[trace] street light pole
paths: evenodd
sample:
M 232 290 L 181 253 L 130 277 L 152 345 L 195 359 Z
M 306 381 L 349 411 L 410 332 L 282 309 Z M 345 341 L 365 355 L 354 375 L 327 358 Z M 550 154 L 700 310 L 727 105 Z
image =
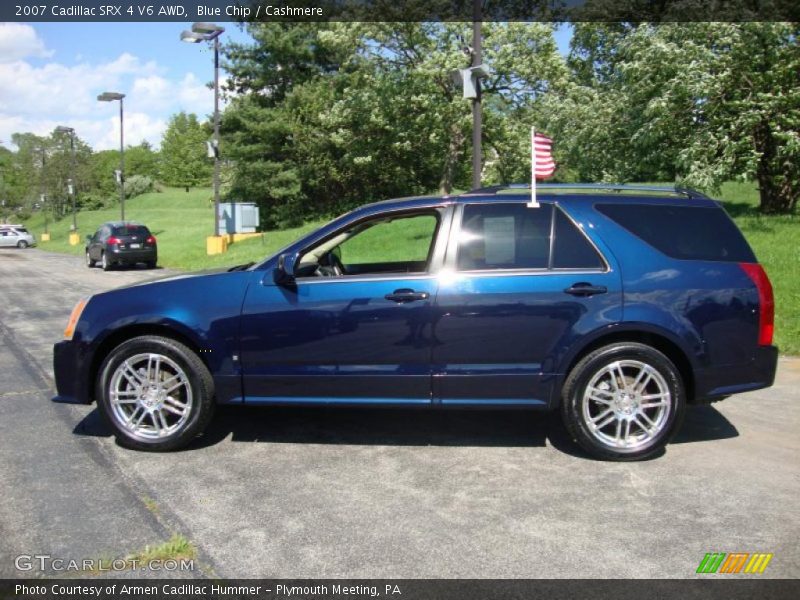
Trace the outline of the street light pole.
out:
M 481 185 L 482 163 L 482 121 L 481 88 L 480 78 L 476 77 L 475 82 L 476 94 L 472 101 L 472 116 L 473 120 L 472 137 L 473 154 L 472 159 L 472 189 L 479 189 Z M 482 23 L 481 6 L 482 0 L 473 0 L 473 12 L 472 67 L 479 67 L 482 63 Z
M 125 191 L 124 187 L 125 183 L 124 156 L 124 134 L 123 117 L 124 113 L 123 108 L 123 102 L 124 94 L 119 100 L 120 128 L 120 196 L 121 216 L 121 220 L 125 222 Z
M 225 29 L 213 23 L 196 22 L 192 26 L 192 30 L 181 32 L 180 39 L 185 42 L 192 43 L 199 43 L 205 41 L 213 41 L 214 59 L 214 131 L 213 136 L 214 168 L 213 183 L 214 205 L 214 237 L 220 236 L 219 219 L 220 192 L 219 121 L 219 53 L 220 45 L 219 38 Z
M 124 181 L 124 154 L 123 101 L 125 94 L 114 92 L 104 92 L 97 97 L 98 101 L 108 102 L 117 100 L 119 101 L 120 125 L 120 161 L 119 178 L 120 194 L 121 220 L 125 221 L 125 211 L 124 204 L 125 200 Z
M 215 213 L 214 236 L 220 235 L 219 227 L 220 181 L 219 139 L 219 35 L 214 38 L 214 171 L 213 186 Z
M 59 126 L 55 128 L 57 132 L 69 134 L 70 138 L 71 156 L 71 170 L 68 190 L 71 197 L 72 205 L 72 231 L 77 233 L 76 202 L 76 180 L 75 176 L 76 172 L 75 136 L 75 132 L 74 128 L 62 126 Z
M 45 219 L 44 228 L 44 234 L 47 238 L 42 241 L 49 241 L 49 223 L 48 210 L 46 205 L 45 180 L 46 149 L 44 145 L 40 146 L 41 152 L 41 162 L 40 185 L 40 198 Z

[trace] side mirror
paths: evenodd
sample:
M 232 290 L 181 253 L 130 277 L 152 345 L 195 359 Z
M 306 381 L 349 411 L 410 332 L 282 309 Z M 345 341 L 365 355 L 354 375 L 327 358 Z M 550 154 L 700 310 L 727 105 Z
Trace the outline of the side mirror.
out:
M 87 234 L 86 237 L 86 241 L 88 242 L 92 241 L 93 237 L 91 234 Z
M 286 253 L 280 255 L 274 273 L 274 280 L 277 285 L 292 285 L 295 281 L 295 266 L 299 257 L 298 253 Z

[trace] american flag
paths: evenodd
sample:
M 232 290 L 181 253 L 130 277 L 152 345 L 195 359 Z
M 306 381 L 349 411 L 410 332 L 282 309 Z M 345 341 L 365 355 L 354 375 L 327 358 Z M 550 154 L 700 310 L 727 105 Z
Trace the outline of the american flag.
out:
M 532 167 L 532 179 L 545 179 L 552 176 L 555 171 L 556 165 L 553 159 L 551 151 L 553 142 L 552 139 L 541 134 L 535 133 L 532 128 Z

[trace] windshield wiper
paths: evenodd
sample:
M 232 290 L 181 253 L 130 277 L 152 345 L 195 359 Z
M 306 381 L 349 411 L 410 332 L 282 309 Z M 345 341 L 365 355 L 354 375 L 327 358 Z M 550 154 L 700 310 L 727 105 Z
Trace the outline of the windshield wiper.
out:
M 247 270 L 249 268 L 255 264 L 255 262 L 249 262 L 244 264 L 235 266 L 228 269 L 228 272 L 239 271 Z

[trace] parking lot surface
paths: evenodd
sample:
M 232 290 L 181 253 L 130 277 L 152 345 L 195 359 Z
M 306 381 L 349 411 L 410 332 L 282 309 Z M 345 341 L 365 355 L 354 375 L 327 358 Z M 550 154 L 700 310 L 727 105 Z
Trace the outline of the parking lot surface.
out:
M 164 274 L 168 271 L 86 269 L 81 259 L 37 250 L 0 250 L 0 503 L 0 577 L 35 575 L 14 570 L 15 555 L 45 553 L 76 559 L 126 556 L 180 532 L 199 549 L 197 576 L 295 578 L 313 577 L 390 578 L 692 577 L 706 552 L 769 552 L 775 555 L 762 577 L 799 577 L 800 567 L 800 359 L 781 358 L 775 387 L 733 397 L 712 406 L 691 407 L 681 432 L 663 455 L 644 463 L 607 463 L 591 460 L 568 440 L 557 415 L 511 412 L 226 407 L 219 410 L 208 432 L 187 450 L 168 454 L 138 453 L 118 447 L 94 407 L 52 404 L 52 344 L 59 340 L 73 304 L 82 296 Z

